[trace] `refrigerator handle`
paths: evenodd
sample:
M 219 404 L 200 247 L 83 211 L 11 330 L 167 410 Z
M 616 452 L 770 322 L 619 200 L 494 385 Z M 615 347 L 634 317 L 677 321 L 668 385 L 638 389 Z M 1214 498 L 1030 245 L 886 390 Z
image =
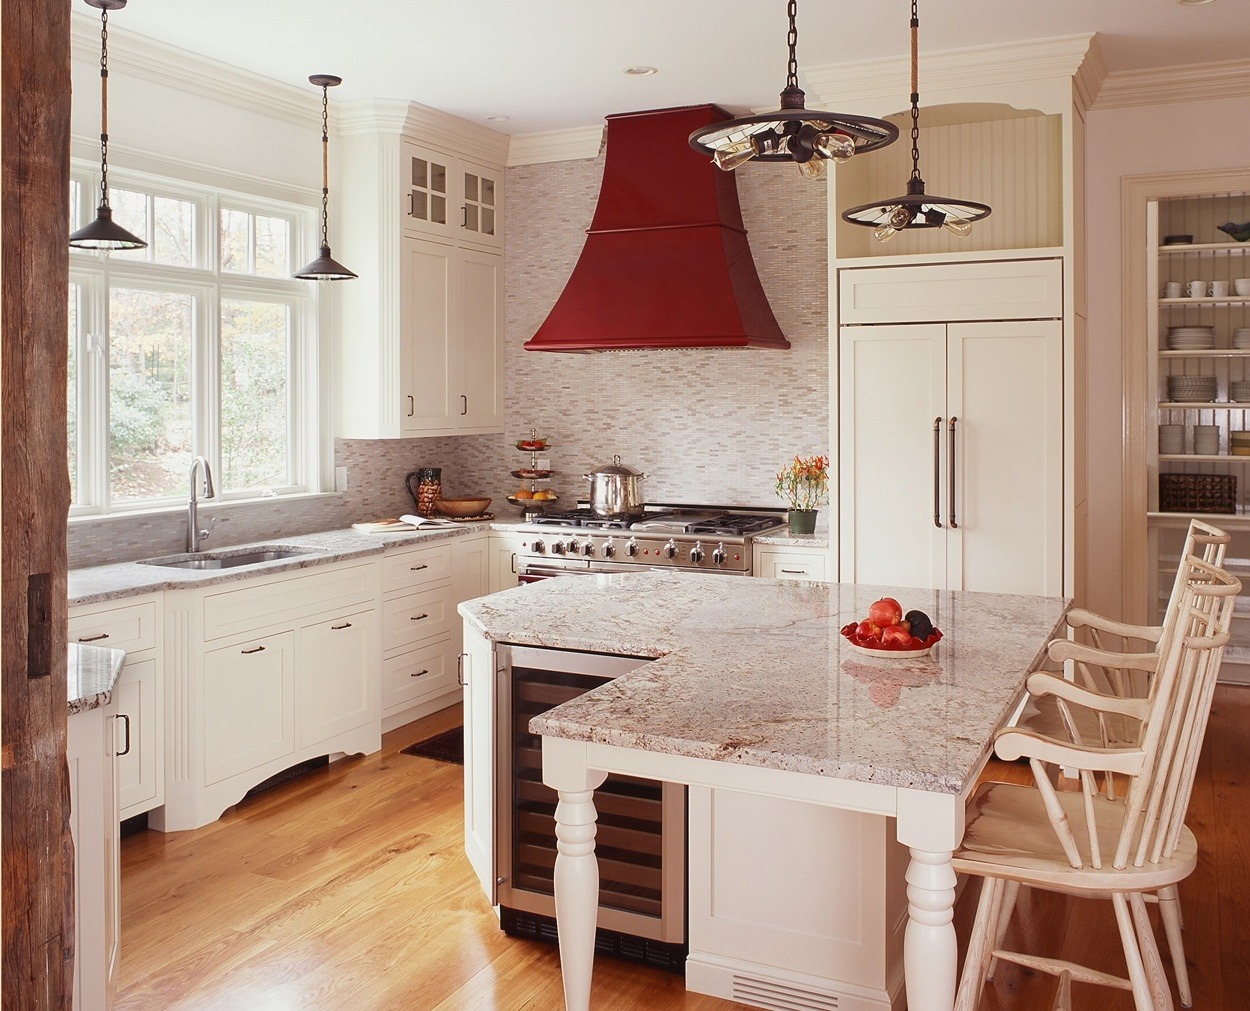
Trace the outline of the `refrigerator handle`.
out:
M 941 528 L 942 524 L 940 516 L 940 449 L 942 417 L 935 418 L 933 430 L 934 434 L 933 461 L 933 505 L 934 509 L 933 518 L 935 527 Z
M 956 520 L 955 502 L 956 472 L 956 431 L 957 417 L 951 416 L 949 423 L 949 456 L 948 460 L 949 470 L 948 499 L 948 521 L 951 529 L 959 529 Z

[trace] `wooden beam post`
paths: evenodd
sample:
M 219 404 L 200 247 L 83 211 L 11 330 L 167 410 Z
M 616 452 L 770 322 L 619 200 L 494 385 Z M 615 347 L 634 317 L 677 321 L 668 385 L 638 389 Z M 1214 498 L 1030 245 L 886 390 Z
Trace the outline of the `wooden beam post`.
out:
M 0 621 L 0 732 L 4 761 L 0 781 L 0 853 L 3 863 L 3 956 L 0 1003 L 5 1009 L 69 1009 L 72 999 L 73 931 L 73 852 L 69 829 L 69 798 L 66 762 L 66 526 L 69 501 L 66 438 L 69 129 L 70 117 L 70 4 L 64 0 L 25 0 L 0 7 Z

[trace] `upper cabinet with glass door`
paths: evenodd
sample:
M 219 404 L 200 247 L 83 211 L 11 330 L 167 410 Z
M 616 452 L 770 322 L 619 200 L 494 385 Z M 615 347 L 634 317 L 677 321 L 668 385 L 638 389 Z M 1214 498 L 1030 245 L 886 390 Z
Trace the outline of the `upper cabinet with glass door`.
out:
M 415 235 L 435 235 L 458 242 L 498 249 L 503 245 L 502 220 L 502 172 L 408 143 L 404 143 L 402 157 L 402 191 L 404 232 Z

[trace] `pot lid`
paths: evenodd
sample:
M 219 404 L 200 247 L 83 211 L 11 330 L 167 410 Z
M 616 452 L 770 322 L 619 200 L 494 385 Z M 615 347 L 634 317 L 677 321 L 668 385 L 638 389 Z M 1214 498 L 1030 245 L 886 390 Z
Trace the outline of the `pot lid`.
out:
M 589 472 L 588 477 L 593 477 L 599 475 L 625 476 L 636 477 L 646 477 L 643 473 L 632 467 L 622 464 L 620 455 L 614 455 L 612 464 L 606 465 Z

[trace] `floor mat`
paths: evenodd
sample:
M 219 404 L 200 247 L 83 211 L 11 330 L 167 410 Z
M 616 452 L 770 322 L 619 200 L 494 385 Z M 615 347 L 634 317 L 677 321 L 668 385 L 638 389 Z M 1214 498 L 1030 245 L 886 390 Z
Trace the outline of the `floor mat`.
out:
M 435 736 L 402 749 L 402 753 L 457 764 L 464 764 L 463 747 L 463 726 L 457 726 Z

